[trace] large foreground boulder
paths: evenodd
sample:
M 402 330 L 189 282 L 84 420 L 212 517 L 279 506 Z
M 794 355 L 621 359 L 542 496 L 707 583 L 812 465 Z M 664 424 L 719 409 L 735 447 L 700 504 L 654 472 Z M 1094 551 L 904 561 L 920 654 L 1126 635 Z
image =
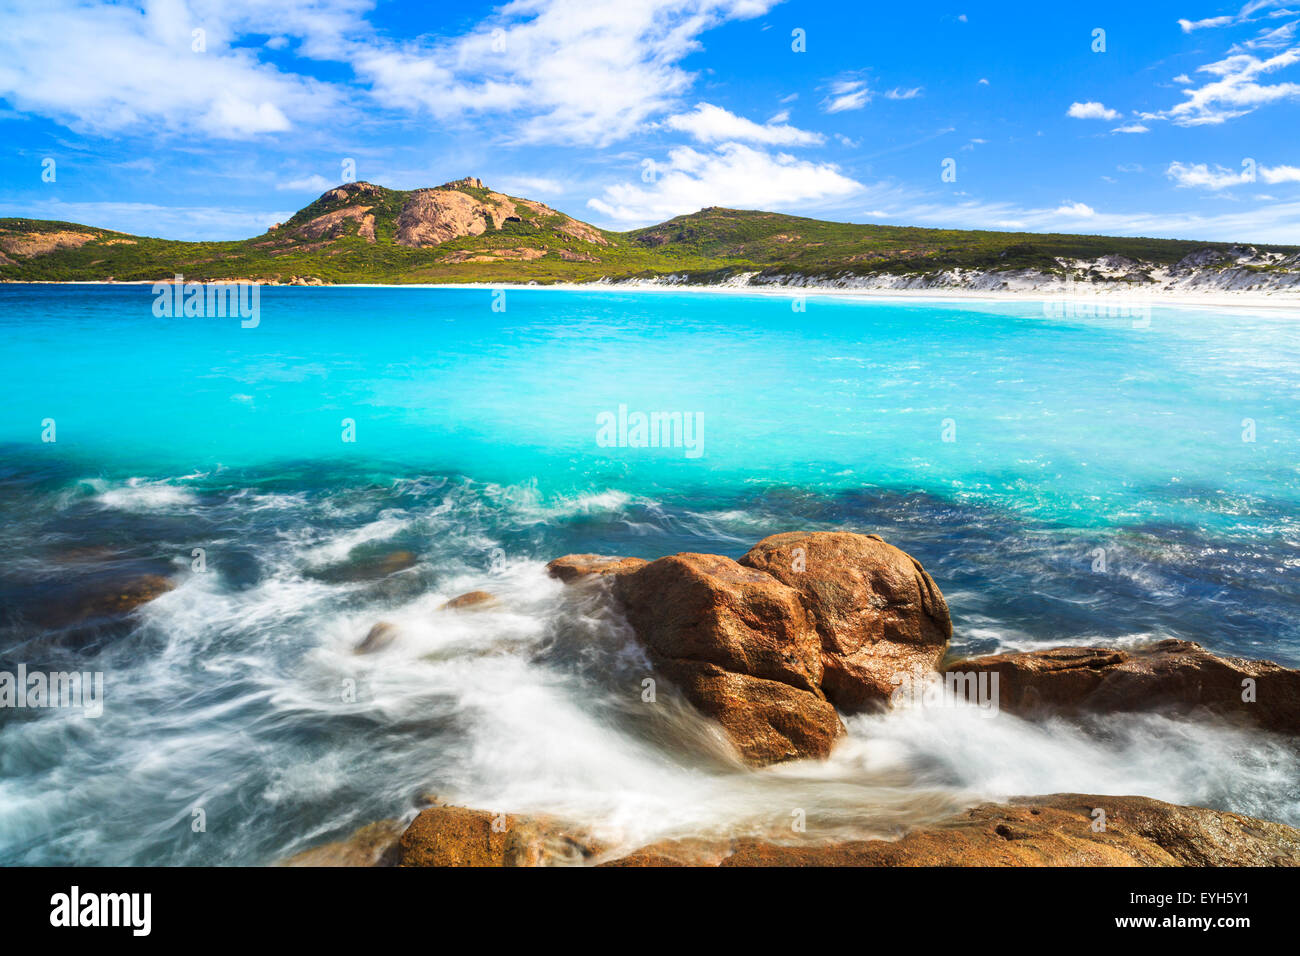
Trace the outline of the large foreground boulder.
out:
M 843 728 L 834 708 L 820 690 L 822 671 L 820 642 L 797 592 L 768 575 L 721 556 L 686 553 L 659 559 L 629 573 L 617 574 L 614 586 L 628 620 L 658 671 L 681 690 L 696 708 L 722 725 L 749 763 L 761 765 L 799 757 L 826 755 Z
M 1285 825 L 1206 808 L 1177 806 L 1145 797 L 1058 794 L 1047 796 L 1015 798 L 1005 804 L 983 804 L 935 825 L 914 829 L 897 840 L 766 842 L 748 839 L 723 842 L 668 841 L 651 845 L 602 865 L 629 866 L 715 865 L 730 866 L 1300 866 L 1300 831 Z
M 851 712 L 884 705 L 905 674 L 933 671 L 943 656 L 953 630 L 948 607 L 937 585 L 917 560 L 877 536 L 835 532 L 778 534 L 762 539 L 738 563 L 764 572 L 798 591 L 819 636 L 824 667 L 822 686 L 827 698 L 843 711 Z
M 824 757 L 843 730 L 836 706 L 848 712 L 886 704 L 903 675 L 936 667 L 952 631 L 947 607 L 936 585 L 914 559 L 875 536 L 828 532 L 783 534 L 764 539 L 738 562 L 718 555 L 683 553 L 652 561 L 591 555 L 570 555 L 550 562 L 549 573 L 566 582 L 606 580 L 657 672 L 674 684 L 699 711 L 719 722 L 746 761 L 756 766 L 805 757 Z
M 1058 713 L 1099 712 L 1127 712 L 1156 709 L 1169 713 L 1204 713 L 1275 731 L 1294 734 L 1300 733 L 1300 672 L 1273 663 L 1214 655 L 1195 643 L 1172 639 L 1126 650 L 1098 647 L 1066 647 L 1040 651 L 1002 654 L 954 661 L 944 667 L 947 672 L 998 674 L 999 707 L 1024 716 Z

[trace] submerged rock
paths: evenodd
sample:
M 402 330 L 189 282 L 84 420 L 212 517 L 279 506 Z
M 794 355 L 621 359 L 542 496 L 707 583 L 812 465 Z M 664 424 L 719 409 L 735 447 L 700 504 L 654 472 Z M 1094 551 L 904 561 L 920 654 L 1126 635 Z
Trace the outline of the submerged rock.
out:
M 103 615 L 120 615 L 128 613 L 176 588 L 176 583 L 169 578 L 154 574 L 147 574 L 106 587 L 101 593 L 89 595 L 77 605 L 77 615 L 81 618 Z
M 1006 804 L 983 804 L 937 824 L 912 830 L 897 840 L 778 843 L 746 839 L 732 841 L 729 847 L 683 848 L 683 840 L 654 844 L 603 865 L 636 866 L 706 865 L 743 866 L 1300 866 L 1300 832 L 1286 825 L 1204 808 L 1179 806 L 1144 797 L 1058 794 L 1046 796 L 1014 798 Z
M 277 865 L 293 867 L 379 867 L 397 865 L 397 841 L 403 831 L 402 823 L 389 819 L 366 825 L 344 840 L 326 844 L 306 850 L 283 861 Z
M 1279 732 L 1300 734 L 1300 672 L 1269 662 L 1217 656 L 1193 642 L 1170 639 L 1127 650 L 1098 647 L 1068 647 L 957 660 L 946 665 L 945 671 L 998 673 L 1000 707 L 1019 714 L 1090 712 L 1127 712 L 1156 709 L 1181 712 L 1198 711 Z
M 176 582 L 170 578 L 159 574 L 139 574 L 129 577 L 113 576 L 108 578 L 98 577 L 84 583 L 76 582 L 72 593 L 44 604 L 35 610 L 33 616 L 41 626 L 49 628 L 62 628 L 124 617 L 143 605 L 176 588 Z
M 358 654 L 373 653 L 386 647 L 394 641 L 399 633 L 396 625 L 386 621 L 380 621 L 372 626 L 365 637 L 356 647 L 354 652 Z
M 346 562 L 310 572 L 310 576 L 331 583 L 346 583 L 361 582 L 381 579 L 395 573 L 406 570 L 417 564 L 417 556 L 409 550 L 394 550 L 396 551 L 365 555 L 351 559 Z
M 438 610 L 460 610 L 473 608 L 480 609 L 485 609 L 498 603 L 496 597 L 488 591 L 476 590 L 455 597 L 441 604 Z
M 464 866 L 479 867 L 579 865 L 598 853 L 600 845 L 580 834 L 574 827 L 549 817 L 490 813 L 466 808 L 437 806 L 422 810 L 398 840 L 397 865 L 404 867 L 431 866 Z
M 834 532 L 778 534 L 762 539 L 738 563 L 760 570 L 798 591 L 820 638 L 824 675 L 821 684 L 827 698 L 842 710 L 851 712 L 886 703 L 904 674 L 932 670 L 939 664 L 953 631 L 948 608 L 939 588 L 917 560 L 875 535 Z

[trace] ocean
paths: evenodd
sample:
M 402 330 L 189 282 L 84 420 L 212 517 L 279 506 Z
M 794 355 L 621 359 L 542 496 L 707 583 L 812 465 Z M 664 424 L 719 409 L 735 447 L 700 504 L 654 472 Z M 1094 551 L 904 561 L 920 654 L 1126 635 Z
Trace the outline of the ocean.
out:
M 983 799 L 1063 791 L 1136 794 L 1233 810 L 1300 826 L 1300 758 L 1283 739 L 1147 713 L 1034 723 L 957 708 L 855 716 L 829 761 L 741 768 L 691 713 L 645 715 L 640 683 L 647 666 L 615 613 L 582 603 L 544 573 L 546 561 L 573 551 L 653 557 L 687 550 L 738 556 L 773 532 L 837 529 L 876 533 L 920 559 L 952 608 L 954 649 L 972 653 L 1182 637 L 1221 653 L 1300 664 L 1300 313 L 1155 306 L 1141 318 L 1051 309 L 1036 301 L 916 300 L 601 289 L 263 288 L 254 328 L 231 316 L 156 316 L 150 286 L 0 286 L 0 668 L 103 673 L 103 715 L 66 708 L 0 708 L 0 864 L 264 864 L 412 809 L 424 795 L 490 811 L 552 813 L 585 821 L 611 844 L 630 848 L 660 837 L 770 831 L 804 809 L 810 833 L 889 835 Z M 176 586 L 122 619 L 91 621 L 72 612 L 92 594 L 143 576 L 168 577 Z M 358 657 L 352 649 L 378 620 L 396 623 L 402 636 L 384 652 Z M 438 610 L 444 600 L 480 588 L 498 602 L 472 614 Z

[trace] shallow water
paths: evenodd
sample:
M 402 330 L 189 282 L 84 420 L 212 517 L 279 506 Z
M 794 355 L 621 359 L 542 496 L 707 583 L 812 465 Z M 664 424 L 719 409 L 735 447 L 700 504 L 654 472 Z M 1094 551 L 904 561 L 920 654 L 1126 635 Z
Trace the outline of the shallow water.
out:
M 830 761 L 747 771 L 692 713 L 640 700 L 646 664 L 609 606 L 547 579 L 544 562 L 572 550 L 655 557 L 684 549 L 739 555 L 762 536 L 784 530 L 838 528 L 878 533 L 923 560 L 950 601 L 957 647 L 973 651 L 1183 637 L 1222 651 L 1299 666 L 1300 316 L 1155 308 L 1147 328 L 1119 318 L 1051 318 L 1035 303 L 874 303 L 810 296 L 803 314 L 779 297 L 511 290 L 501 313 L 487 290 L 263 289 L 258 328 L 221 318 L 155 319 L 148 287 L 33 287 L 0 285 L 0 521 L 0 669 L 102 670 L 108 689 L 102 718 L 61 710 L 0 710 L 0 863 L 267 863 L 376 819 L 408 812 L 423 793 L 492 811 L 545 810 L 583 820 L 616 845 L 712 831 L 788 832 L 792 812 L 805 811 L 810 835 L 889 834 L 980 798 L 1063 791 L 1136 793 L 1300 823 L 1300 770 L 1294 748 L 1264 735 L 1144 715 L 1039 725 L 952 708 L 855 717 Z M 596 416 L 619 408 L 702 413 L 702 451 L 598 446 Z M 180 584 L 117 627 L 50 623 L 94 583 L 147 573 L 172 574 Z M 396 622 L 402 637 L 389 651 L 359 658 L 350 650 L 378 619 Z M 436 610 L 448 597 L 479 587 L 499 595 L 498 606 L 469 614 Z M 380 581 L 346 571 L 406 550 L 415 564 Z M 41 442 L 44 419 L 57 422 L 57 442 Z M 355 421 L 356 442 L 341 441 L 343 418 Z M 191 830 L 200 807 L 208 830 Z

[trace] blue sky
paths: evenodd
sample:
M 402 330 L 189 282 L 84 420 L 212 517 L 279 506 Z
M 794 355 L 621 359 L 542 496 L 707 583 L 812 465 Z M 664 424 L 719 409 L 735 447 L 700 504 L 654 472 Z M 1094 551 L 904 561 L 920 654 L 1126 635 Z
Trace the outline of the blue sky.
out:
M 63 219 L 169 238 L 218 239 L 256 235 L 344 179 L 344 161 L 353 160 L 357 178 L 401 188 L 436 185 L 467 174 L 612 229 L 645 225 L 712 204 L 860 222 L 1300 243 L 1300 0 L 1239 3 L 944 4 L 735 0 L 523 0 L 508 4 L 433 4 L 363 0 L 167 0 L 130 4 L 0 0 L 0 215 Z

